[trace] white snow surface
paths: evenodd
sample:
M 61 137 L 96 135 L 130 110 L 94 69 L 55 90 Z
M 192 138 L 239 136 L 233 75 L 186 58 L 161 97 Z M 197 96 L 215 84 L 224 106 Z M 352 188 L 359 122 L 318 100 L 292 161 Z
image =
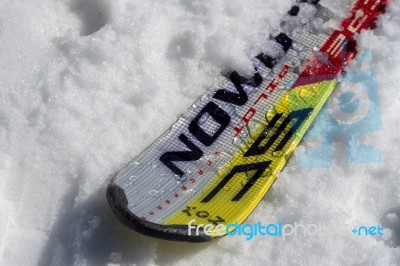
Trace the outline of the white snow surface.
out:
M 221 71 L 232 69 L 249 74 L 252 69 L 250 58 L 260 52 L 267 38 L 293 3 L 292 0 L 269 1 L 259 0 L 146 0 L 1 0 L 0 5 L 0 265 L 283 265 L 400 265 L 400 259 L 400 92 L 399 88 L 400 68 L 400 1 L 392 1 L 386 14 L 380 18 L 377 31 L 361 33 L 359 50 L 372 49 L 372 59 L 368 64 L 377 74 L 383 130 L 365 136 L 365 141 L 379 149 L 382 157 L 379 164 L 350 164 L 339 155 L 345 154 L 346 142 L 334 142 L 334 165 L 330 168 L 307 169 L 299 167 L 298 158 L 307 145 L 301 145 L 264 199 L 249 218 L 248 222 L 318 223 L 347 228 L 332 237 L 294 236 L 289 238 L 259 237 L 247 242 L 243 237 L 229 237 L 203 244 L 177 243 L 150 238 L 129 230 L 114 217 L 106 202 L 105 191 L 110 175 L 150 144 L 182 115 L 193 102 L 218 81 Z M 351 232 L 352 226 L 380 225 L 385 228 L 383 237 L 354 236 Z M 351 1 L 327 0 L 321 2 L 340 14 L 345 14 Z

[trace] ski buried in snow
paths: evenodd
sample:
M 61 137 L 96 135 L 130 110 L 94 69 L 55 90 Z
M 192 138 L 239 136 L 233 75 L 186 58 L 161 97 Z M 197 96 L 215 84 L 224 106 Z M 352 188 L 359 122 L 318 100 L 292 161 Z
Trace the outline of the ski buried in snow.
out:
M 255 73 L 250 77 L 245 77 L 236 72 L 229 73 L 221 84 L 209 90 L 161 137 L 115 174 L 107 190 L 107 199 L 112 210 L 125 225 L 144 234 L 164 239 L 197 242 L 208 241 L 221 235 L 217 231 L 206 232 L 201 229 L 197 232 L 188 230 L 188 224 L 195 219 L 195 224 L 225 225 L 243 222 L 255 208 L 269 189 L 316 116 L 338 83 L 339 76 L 357 54 L 355 36 L 363 30 L 374 29 L 377 18 L 383 13 L 389 0 L 355 0 L 347 18 L 339 18 L 316 0 L 302 0 L 296 2 L 281 22 L 281 33 L 272 36 L 268 42 L 268 48 L 253 59 Z M 332 29 L 326 26 L 329 20 L 340 22 L 340 29 Z M 301 12 L 305 8 L 314 12 Z

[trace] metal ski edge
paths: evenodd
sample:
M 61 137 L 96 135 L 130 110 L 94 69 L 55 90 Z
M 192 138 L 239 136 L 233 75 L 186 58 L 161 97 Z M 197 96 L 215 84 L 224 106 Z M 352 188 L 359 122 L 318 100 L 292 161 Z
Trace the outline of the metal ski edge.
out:
M 193 228 L 191 237 L 188 237 L 188 230 L 187 226 L 179 225 L 164 225 L 151 222 L 141 219 L 130 211 L 127 206 L 128 202 L 124 190 L 116 184 L 112 183 L 108 185 L 106 195 L 108 203 L 113 212 L 123 224 L 139 233 L 153 237 L 167 240 L 191 242 L 198 243 L 211 241 L 213 237 L 206 235 L 201 227 L 199 231 L 198 235 Z

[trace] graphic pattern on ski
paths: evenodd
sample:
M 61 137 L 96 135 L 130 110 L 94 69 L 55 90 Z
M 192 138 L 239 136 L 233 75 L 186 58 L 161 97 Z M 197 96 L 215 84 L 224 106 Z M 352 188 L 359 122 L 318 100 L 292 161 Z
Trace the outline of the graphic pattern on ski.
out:
M 123 222 L 134 229 L 143 233 L 168 239 L 192 241 L 205 241 L 211 239 L 206 236 L 188 236 L 187 225 L 194 218 L 198 224 L 227 224 L 244 221 L 254 209 L 271 186 L 279 173 L 335 87 L 344 68 L 356 55 L 356 42 L 354 38 L 360 31 L 374 28 L 377 17 L 383 13 L 389 1 L 361 0 L 355 1 L 348 17 L 342 20 L 340 30 L 325 28 L 324 21 L 341 19 L 315 1 L 298 1 L 282 21 L 282 32 L 272 37 L 268 44 L 269 49 L 253 58 L 255 72 L 252 77 L 243 77 L 236 72 L 231 72 L 219 86 L 211 89 L 182 117 L 172 127 L 168 132 L 117 173 L 108 189 L 108 200 L 112 209 Z M 300 17 L 303 6 L 316 9 L 310 17 Z

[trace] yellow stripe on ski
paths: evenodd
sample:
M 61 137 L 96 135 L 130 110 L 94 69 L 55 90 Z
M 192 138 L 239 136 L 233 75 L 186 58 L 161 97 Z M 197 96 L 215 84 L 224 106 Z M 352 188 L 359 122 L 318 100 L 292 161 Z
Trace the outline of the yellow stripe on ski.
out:
M 188 203 L 186 207 L 175 213 L 166 219 L 165 225 L 187 225 L 191 220 L 195 219 L 197 224 L 210 224 L 210 223 L 227 225 L 236 222 L 241 223 L 247 218 L 264 196 L 276 179 L 278 173 L 279 173 L 318 113 L 337 84 L 337 79 L 297 87 L 286 92 L 275 107 L 267 112 L 265 116 L 265 121 L 256 127 L 254 131 L 250 135 L 255 137 L 247 140 L 241 151 L 247 151 L 268 125 L 276 114 L 281 114 L 284 116 L 294 111 L 306 108 L 313 108 L 311 112 L 285 146 L 281 152 L 273 152 L 274 149 L 283 138 L 288 129 L 280 135 L 271 148 L 261 155 L 244 157 L 244 152 L 238 152 L 233 158 L 227 166 L 220 170 L 218 174 L 212 182 L 198 196 Z M 236 166 L 266 161 L 271 161 L 268 168 L 263 172 L 261 176 L 240 200 L 232 201 L 232 199 L 243 187 L 255 173 L 255 170 L 235 174 L 225 186 L 208 202 L 202 202 L 206 196 L 218 186 L 223 178 Z M 283 122 L 275 124 L 267 134 L 266 141 L 270 138 L 267 136 L 273 134 Z

